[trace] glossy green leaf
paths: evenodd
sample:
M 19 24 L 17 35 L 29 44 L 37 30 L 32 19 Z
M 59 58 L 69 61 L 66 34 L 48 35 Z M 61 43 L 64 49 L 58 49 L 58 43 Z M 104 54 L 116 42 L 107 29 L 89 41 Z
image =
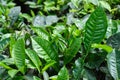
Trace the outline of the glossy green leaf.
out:
M 41 27 L 45 26 L 45 16 L 36 16 L 33 21 L 32 24 L 33 22 L 33 26 L 38 26 L 36 27 L 41 26 Z
M 49 39 L 49 35 L 46 30 L 40 27 L 32 27 L 32 30 L 37 33 L 37 35 L 44 39 L 48 40 Z
M 26 71 L 24 71 L 25 65 L 25 43 L 23 38 L 21 38 L 17 40 L 13 47 L 12 52 L 13 57 L 16 65 L 19 70 L 23 73 Z
M 56 61 L 57 66 L 59 64 L 58 59 L 58 54 L 57 53 L 49 41 L 46 40 L 39 37 L 34 37 L 36 38 L 31 38 L 32 42 L 32 46 L 34 50 L 38 53 L 39 57 L 44 59 L 45 61 L 50 62 L 52 60 Z
M 120 48 L 120 32 L 117 33 L 111 36 L 107 39 L 107 44 L 113 48 L 118 49 Z
M 0 40 L 0 53 L 8 46 L 10 39 L 8 38 L 4 38 L 6 39 Z
M 11 19 L 11 26 L 14 24 L 18 17 L 21 11 L 21 7 L 20 6 L 16 6 L 16 7 L 11 8 L 9 15 L 9 16 Z
M 45 80 L 49 80 L 49 76 L 47 72 L 45 70 L 43 73 L 43 79 Z
M 109 54 L 108 53 L 107 60 L 108 68 L 110 73 L 114 79 L 115 80 L 120 80 L 120 51 L 118 50 L 113 50 L 113 52 Z
M 50 15 L 46 17 L 46 25 L 48 26 L 52 25 L 52 24 L 57 22 L 59 19 L 56 15 Z M 52 19 L 52 20 L 51 21 L 51 19 Z
M 12 78 L 17 74 L 18 70 L 12 69 L 13 70 L 9 70 L 8 73 Z
M 101 7 L 97 7 L 97 8 L 91 15 L 87 21 L 85 27 L 85 32 L 84 39 L 85 49 L 88 50 L 90 49 L 91 45 L 91 44 L 96 43 L 100 43 L 103 39 L 106 33 L 107 27 L 107 21 L 105 13 Z
M 74 80 L 80 80 L 81 75 L 83 68 L 83 60 L 80 58 L 78 58 L 75 62 L 75 64 L 73 68 L 73 70 L 72 73 L 73 71 Z
M 111 47 L 104 44 L 92 44 L 92 47 L 95 48 L 99 48 L 103 49 L 109 53 L 112 52 L 112 48 Z
M 36 67 L 40 73 L 40 67 L 42 64 L 36 52 L 30 49 L 26 49 L 28 50 L 25 50 L 27 55 Z
M 69 80 L 69 74 L 67 69 L 64 65 L 63 69 L 62 67 L 58 74 L 57 80 Z
M 81 45 L 81 38 L 73 38 L 69 47 L 66 51 L 65 54 L 64 63 L 66 64 L 70 62 L 75 56 L 79 50 Z
M 99 2 L 101 5 L 102 6 L 108 10 L 111 11 L 111 7 L 110 7 L 109 3 L 108 3 L 105 1 L 99 1 Z

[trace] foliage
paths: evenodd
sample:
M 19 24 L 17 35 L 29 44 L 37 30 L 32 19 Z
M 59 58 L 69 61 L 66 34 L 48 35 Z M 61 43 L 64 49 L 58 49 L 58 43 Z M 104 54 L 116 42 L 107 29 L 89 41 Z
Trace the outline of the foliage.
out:
M 0 80 L 120 80 L 120 27 L 120 23 L 119 19 L 120 11 L 120 0 L 0 0 Z

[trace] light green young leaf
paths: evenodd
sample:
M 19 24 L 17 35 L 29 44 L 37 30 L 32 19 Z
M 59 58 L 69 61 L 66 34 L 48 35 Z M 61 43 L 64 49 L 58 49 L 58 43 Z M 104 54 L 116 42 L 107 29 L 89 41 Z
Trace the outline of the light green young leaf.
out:
M 104 44 L 92 44 L 92 46 L 90 47 L 97 48 L 101 48 L 108 52 L 108 53 L 112 52 L 112 47 L 108 46 Z
M 36 52 L 30 49 L 27 49 L 25 50 L 27 55 L 36 67 L 38 70 L 40 74 L 40 67 L 42 64 Z
M 57 80 L 69 80 L 69 74 L 67 69 L 64 65 L 63 69 L 62 67 L 58 74 Z
M 49 67 L 53 66 L 56 62 L 54 60 L 50 60 L 52 61 L 46 63 L 42 70 L 42 73 L 48 69 Z
M 7 65 L 2 62 L 0 62 L 0 66 L 4 67 L 6 69 L 13 69 L 11 67 Z

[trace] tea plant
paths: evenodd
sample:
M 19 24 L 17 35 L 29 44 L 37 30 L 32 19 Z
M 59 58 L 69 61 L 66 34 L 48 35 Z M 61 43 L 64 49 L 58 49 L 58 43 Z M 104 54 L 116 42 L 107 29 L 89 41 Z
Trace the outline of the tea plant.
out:
M 0 0 L 0 58 L 0 80 L 119 80 L 120 78 L 120 49 L 119 51 L 120 45 L 120 36 L 119 21 L 117 17 L 119 13 L 119 5 L 120 1 L 118 0 L 78 0 L 52 0 L 54 1 L 46 0 L 33 0 L 29 1 L 23 0 L 18 0 L 18 3 L 14 0 Z

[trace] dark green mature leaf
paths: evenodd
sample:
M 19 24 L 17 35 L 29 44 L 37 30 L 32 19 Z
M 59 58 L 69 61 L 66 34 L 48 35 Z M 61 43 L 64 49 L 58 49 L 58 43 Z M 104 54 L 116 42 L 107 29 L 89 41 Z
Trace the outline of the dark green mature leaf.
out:
M 118 50 L 113 50 L 113 52 L 109 54 L 108 54 L 107 58 L 107 62 L 109 71 L 114 79 L 117 80 L 119 80 L 120 78 L 120 51 Z
M 84 39 L 85 49 L 88 50 L 90 49 L 88 48 L 90 48 L 92 43 L 97 43 L 101 42 L 105 35 L 107 28 L 107 21 L 106 16 L 102 8 L 100 7 L 98 7 L 91 15 L 89 18 L 86 23 L 85 30 L 85 34 Z
M 44 39 L 48 40 L 49 38 L 49 33 L 48 35 L 47 31 L 44 31 L 46 30 L 40 27 L 32 27 L 32 30 L 36 32 L 38 36 L 39 36 Z
M 84 73 L 86 74 L 84 74 L 85 78 L 85 80 L 97 80 L 95 76 L 95 73 L 91 70 L 87 69 L 86 68 Z
M 42 64 L 36 52 L 30 49 L 27 49 L 26 52 L 27 55 L 31 60 L 38 70 L 40 73 L 40 67 Z
M 57 80 L 69 80 L 69 76 L 67 68 L 65 66 L 62 68 L 61 69 L 58 74 Z
M 46 40 L 39 37 L 34 37 L 36 38 L 31 38 L 32 40 L 32 45 L 33 49 L 37 52 L 40 58 L 42 58 L 48 62 L 50 62 L 52 60 L 56 61 L 57 64 L 59 64 L 58 59 L 58 54 L 57 53 L 49 41 Z
M 120 32 L 118 33 L 117 33 L 109 37 L 107 41 L 107 44 L 113 48 L 119 49 L 120 47 Z
M 107 52 L 99 52 L 96 54 L 93 53 L 89 54 L 88 55 L 85 61 L 85 63 L 86 61 L 85 66 L 91 69 L 99 68 L 102 63 L 106 58 Z
M 0 53 L 6 48 L 9 43 L 10 39 L 8 38 L 6 38 L 0 41 Z
M 80 48 L 81 42 L 81 38 L 74 38 L 71 43 L 70 46 L 66 51 L 64 61 L 65 64 L 69 63 L 75 56 L 76 55 Z
M 73 71 L 74 80 L 80 80 L 81 75 L 83 68 L 83 60 L 80 58 L 78 58 L 75 62 L 75 63 L 72 73 Z
M 13 7 L 10 11 L 9 16 L 11 19 L 11 25 L 13 25 L 17 19 L 21 11 L 21 7 L 19 6 L 15 7 Z
M 14 45 L 13 49 L 12 50 L 12 56 L 14 59 L 16 65 L 19 70 L 23 73 L 26 71 L 24 71 L 25 65 L 25 43 L 23 38 L 19 38 L 21 39 L 18 39 Z

